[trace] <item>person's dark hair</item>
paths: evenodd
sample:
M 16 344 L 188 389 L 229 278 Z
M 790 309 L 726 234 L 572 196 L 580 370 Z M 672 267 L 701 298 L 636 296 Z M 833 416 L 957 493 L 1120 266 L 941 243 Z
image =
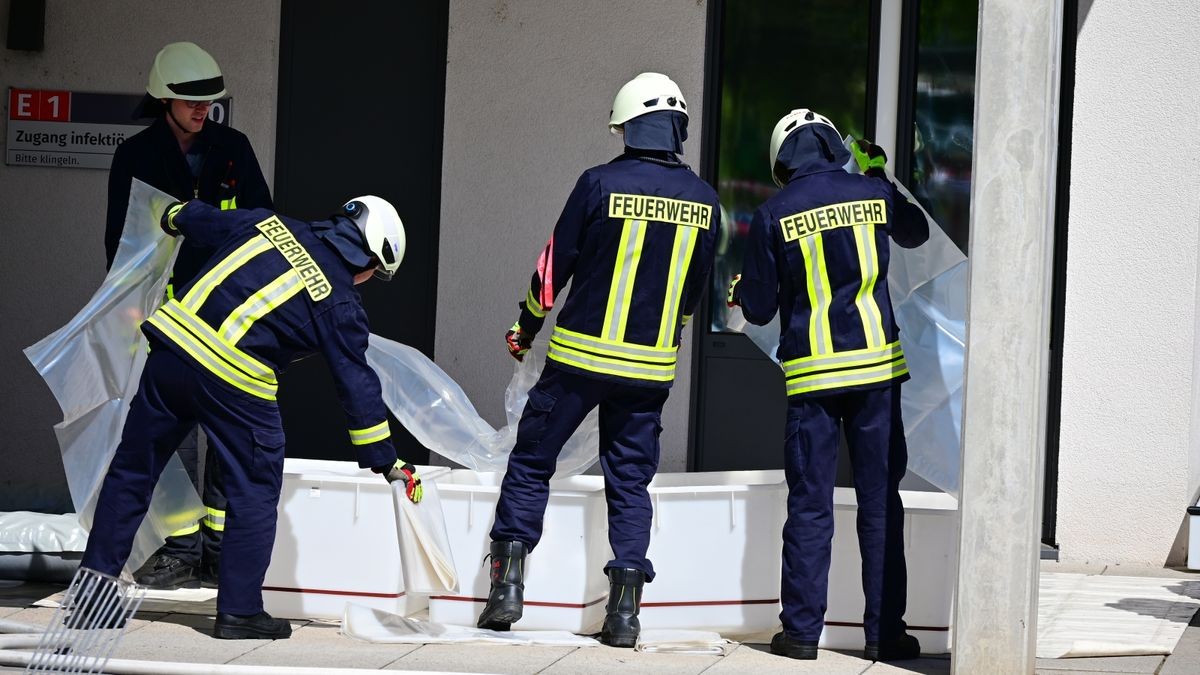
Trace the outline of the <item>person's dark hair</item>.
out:
M 166 107 L 162 101 L 153 97 L 146 93 L 133 112 L 132 118 L 136 119 L 143 118 L 155 118 L 164 114 Z

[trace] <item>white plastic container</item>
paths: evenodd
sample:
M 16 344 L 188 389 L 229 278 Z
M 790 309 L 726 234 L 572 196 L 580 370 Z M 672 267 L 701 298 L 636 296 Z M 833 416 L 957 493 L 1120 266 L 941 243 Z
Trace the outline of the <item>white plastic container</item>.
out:
M 1189 544 L 1187 564 L 1188 568 L 1194 570 L 1200 570 L 1200 505 L 1187 508 L 1189 524 Z
M 541 541 L 526 561 L 523 617 L 513 628 L 524 630 L 567 630 L 579 633 L 597 631 L 602 620 L 609 585 L 602 569 L 610 558 L 602 477 L 596 476 L 575 476 L 552 481 Z M 430 620 L 436 623 L 474 626 L 487 598 L 490 585 L 485 557 L 489 549 L 490 535 L 502 474 L 455 469 L 437 480 L 451 548 L 460 584 L 460 593 L 456 595 L 434 595 L 429 598 Z
M 270 564 L 263 585 L 264 610 L 277 617 L 293 619 L 341 619 L 346 602 L 354 602 L 405 616 L 427 607 L 427 596 L 405 593 L 397 535 L 395 507 L 390 487 L 382 477 L 351 462 L 295 459 L 285 460 L 277 533 Z M 448 469 L 422 466 L 417 469 L 423 481 L 435 480 Z
M 949 651 L 953 590 L 957 564 L 957 502 L 952 496 L 938 492 L 900 491 L 905 508 L 904 534 L 908 585 L 906 620 L 910 633 L 920 640 L 923 653 L 945 653 Z M 862 649 L 864 641 L 862 625 L 864 604 L 861 579 L 861 563 L 856 528 L 857 509 L 854 491 L 850 488 L 835 488 L 835 534 L 833 542 L 825 630 L 820 641 L 821 647 L 833 649 Z
M 782 542 L 781 534 L 785 515 L 786 489 L 783 470 L 698 473 L 659 473 L 649 487 L 654 512 L 648 556 L 656 570 L 656 579 L 644 587 L 640 617 L 644 629 L 672 628 L 709 630 L 731 634 L 745 634 L 768 630 L 778 625 Z

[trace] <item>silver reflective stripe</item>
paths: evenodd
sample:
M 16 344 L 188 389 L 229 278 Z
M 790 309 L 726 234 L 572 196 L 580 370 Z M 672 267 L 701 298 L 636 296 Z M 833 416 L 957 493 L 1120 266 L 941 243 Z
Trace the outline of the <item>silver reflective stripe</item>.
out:
M 629 220 L 626 229 L 626 236 L 621 237 L 625 247 L 617 252 L 617 266 L 613 281 L 614 287 L 606 316 L 605 335 L 608 340 L 619 340 L 623 338 L 625 320 L 630 309 L 626 300 L 627 296 L 631 295 L 632 286 L 640 257 L 646 221 L 638 220 Z
M 609 342 L 563 329 L 556 326 L 552 334 L 552 342 L 556 341 L 569 348 L 575 348 L 586 349 L 618 357 L 628 357 L 640 360 L 667 362 L 674 363 L 677 357 L 677 350 L 673 347 L 663 348 L 645 347 L 625 342 Z
M 879 349 L 863 350 L 821 357 L 807 357 L 783 362 L 784 371 L 789 377 L 802 374 L 809 371 L 822 370 L 850 364 L 858 364 L 871 365 L 884 360 L 890 361 L 903 353 L 900 342 L 896 341 Z
M 211 292 L 231 274 L 252 258 L 272 249 L 272 245 L 264 237 L 256 235 L 227 256 L 196 282 L 182 300 L 182 306 L 192 311 L 197 311 L 203 304 Z
M 879 275 L 878 254 L 875 244 L 875 225 L 859 225 L 854 228 L 856 243 L 859 247 L 862 279 L 862 285 L 856 300 L 864 326 L 864 330 L 868 345 L 872 347 L 882 345 L 884 340 L 881 314 L 874 297 L 874 286 Z
M 599 373 L 616 375 L 639 379 L 644 379 L 656 381 L 671 381 L 674 376 L 674 364 L 660 366 L 640 365 L 591 355 L 551 342 L 548 349 L 547 356 L 554 360 L 586 370 Z
M 197 336 L 208 348 L 227 361 L 242 370 L 245 374 L 269 384 L 277 384 L 273 370 L 251 358 L 246 354 L 223 342 L 215 330 L 201 319 L 180 306 L 174 301 L 169 301 L 160 310 Z
M 905 359 L 901 358 L 893 362 L 869 367 L 808 376 L 789 379 L 787 383 L 787 394 L 803 393 L 839 387 L 867 384 L 890 380 L 908 371 Z
M 244 303 L 232 312 L 219 329 L 222 338 L 234 345 L 248 332 L 255 322 L 298 293 L 305 287 L 296 269 L 290 269 L 248 298 Z
M 660 347 L 672 346 L 674 340 L 675 326 L 678 321 L 679 302 L 681 298 L 683 283 L 686 276 L 697 231 L 689 227 L 676 228 L 675 244 L 672 257 L 672 263 L 668 277 L 663 317 L 661 322 L 658 343 Z
M 822 282 L 821 268 L 823 264 L 822 250 L 818 248 L 818 239 L 822 235 L 816 234 L 801 240 L 801 245 L 804 251 L 808 270 L 808 281 L 811 304 L 810 331 L 814 343 L 811 348 L 813 354 L 822 355 L 829 353 L 827 346 L 831 341 L 828 333 L 827 318 L 830 301 L 827 290 Z

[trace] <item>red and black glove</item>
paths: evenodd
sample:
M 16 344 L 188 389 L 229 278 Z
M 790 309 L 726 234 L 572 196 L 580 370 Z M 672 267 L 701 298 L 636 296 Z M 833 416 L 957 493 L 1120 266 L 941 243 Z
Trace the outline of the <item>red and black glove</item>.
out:
M 398 458 L 393 464 L 372 468 L 373 472 L 383 474 L 389 484 L 398 481 L 403 481 L 406 485 L 406 496 L 412 503 L 419 503 L 423 496 L 423 490 L 420 478 L 414 466 Z
M 531 346 L 534 338 L 533 334 L 524 332 L 518 322 L 514 324 L 505 336 L 506 344 L 510 355 L 518 361 L 522 363 L 524 358 Z

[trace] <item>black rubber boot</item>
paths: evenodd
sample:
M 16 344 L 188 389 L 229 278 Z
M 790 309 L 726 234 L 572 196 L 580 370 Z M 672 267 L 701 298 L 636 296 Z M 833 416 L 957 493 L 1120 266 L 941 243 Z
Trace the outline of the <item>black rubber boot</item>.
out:
M 286 639 L 290 637 L 292 632 L 290 624 L 287 620 L 274 618 L 264 611 L 251 616 L 246 617 L 223 613 L 218 613 L 215 622 L 213 636 L 218 639 Z
M 872 661 L 894 661 L 916 659 L 920 657 L 920 644 L 917 638 L 908 634 L 903 634 L 896 638 L 874 642 L 867 642 L 864 651 L 865 659 Z
M 513 623 L 519 620 L 523 614 L 524 562 L 527 551 L 524 542 L 492 542 L 490 546 L 491 565 L 490 570 L 491 587 L 487 604 L 479 616 L 477 626 L 481 628 L 502 631 L 508 631 Z
M 613 647 L 634 648 L 641 630 L 638 616 L 643 588 L 645 581 L 645 572 L 630 568 L 609 568 L 607 572 L 610 582 L 610 590 L 600 639 L 602 643 Z
M 773 636 L 770 646 L 770 652 L 773 654 L 799 660 L 815 660 L 818 656 L 818 643 L 814 641 L 804 641 L 791 638 L 782 631 Z
M 173 590 L 179 588 L 200 588 L 200 580 L 196 566 L 169 555 L 163 554 L 155 554 L 141 567 L 134 574 L 134 579 L 136 583 L 151 589 L 162 590 Z
M 219 588 L 219 570 L 218 565 L 206 560 L 200 567 L 198 576 L 199 576 L 200 587 L 214 589 Z

